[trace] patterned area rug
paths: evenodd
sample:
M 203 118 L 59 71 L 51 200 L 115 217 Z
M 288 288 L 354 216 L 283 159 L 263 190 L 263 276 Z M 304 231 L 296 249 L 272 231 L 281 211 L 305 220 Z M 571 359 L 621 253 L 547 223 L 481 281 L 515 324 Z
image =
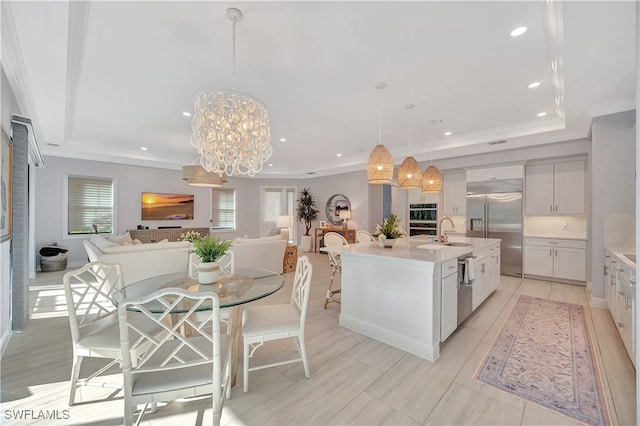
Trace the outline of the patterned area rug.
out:
M 521 295 L 513 310 L 474 377 L 480 381 L 586 424 L 605 425 L 610 423 L 584 308 L 583 306 Z

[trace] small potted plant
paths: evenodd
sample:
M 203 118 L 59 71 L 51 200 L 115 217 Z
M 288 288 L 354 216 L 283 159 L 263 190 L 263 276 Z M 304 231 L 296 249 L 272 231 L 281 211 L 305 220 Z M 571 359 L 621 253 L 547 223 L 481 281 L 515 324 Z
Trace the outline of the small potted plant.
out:
M 318 212 L 315 199 L 308 188 L 304 188 L 300 193 L 300 196 L 297 201 L 297 207 L 296 218 L 298 222 L 303 221 L 305 225 L 305 234 L 301 238 L 301 245 L 302 251 L 307 252 L 311 251 L 312 247 L 312 239 L 310 232 L 313 221 L 317 220 L 318 216 Z
M 407 236 L 406 232 L 400 227 L 399 223 L 400 221 L 396 215 L 392 213 L 385 219 L 382 225 L 377 225 L 376 230 L 375 236 L 382 242 L 385 248 L 391 248 L 397 239 L 404 238 Z
M 193 247 L 189 252 L 196 254 L 200 259 L 200 263 L 198 267 L 198 279 L 201 284 L 212 284 L 218 279 L 219 273 L 219 266 L 217 262 L 222 256 L 224 256 L 233 243 L 230 240 L 222 241 L 216 236 L 208 236 L 194 239 L 192 242 Z

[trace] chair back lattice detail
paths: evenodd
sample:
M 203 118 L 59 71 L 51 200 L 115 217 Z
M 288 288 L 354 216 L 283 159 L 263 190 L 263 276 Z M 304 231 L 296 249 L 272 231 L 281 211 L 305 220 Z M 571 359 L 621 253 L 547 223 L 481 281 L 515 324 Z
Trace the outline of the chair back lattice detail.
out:
M 123 342 L 123 351 L 133 351 L 146 346 L 146 350 L 134 368 L 124 360 L 123 365 L 123 370 L 130 368 L 132 372 L 141 372 L 180 368 L 211 362 L 211 353 L 194 344 L 192 339 L 196 337 L 207 341 L 219 348 L 220 321 L 212 321 L 214 314 L 218 316 L 219 302 L 217 294 L 213 292 L 201 292 L 197 294 L 181 289 L 167 288 L 158 291 L 150 295 L 133 300 L 125 300 L 119 308 L 121 338 Z M 150 322 L 164 331 L 160 336 L 147 333 L 138 327 L 136 323 L 127 322 L 126 318 L 131 315 L 142 315 Z M 190 307 L 186 312 L 175 316 L 179 318 L 171 324 L 173 311 L 188 303 Z M 164 307 L 163 312 L 159 313 L 151 312 L 146 305 L 153 302 L 154 311 L 157 312 L 160 305 Z M 139 335 L 137 339 L 131 343 L 128 339 L 129 335 Z M 168 345 L 172 347 L 171 351 L 164 353 L 160 350 Z M 209 302 L 206 309 L 201 307 L 205 302 Z M 211 322 L 214 329 L 206 329 Z M 218 342 L 214 345 L 214 340 L 217 333 Z M 189 303 L 184 299 L 194 299 Z
M 296 268 L 290 303 L 297 308 L 300 313 L 300 319 L 301 327 L 304 328 L 309 297 L 312 271 L 312 266 L 307 257 L 303 256 L 298 258 Z
M 74 341 L 78 341 L 80 337 L 80 330 L 97 322 L 102 321 L 116 313 L 116 306 L 112 301 L 124 292 L 124 287 L 121 268 L 119 264 L 113 264 L 96 261 L 87 264 L 80 269 L 66 273 L 63 279 L 72 334 Z

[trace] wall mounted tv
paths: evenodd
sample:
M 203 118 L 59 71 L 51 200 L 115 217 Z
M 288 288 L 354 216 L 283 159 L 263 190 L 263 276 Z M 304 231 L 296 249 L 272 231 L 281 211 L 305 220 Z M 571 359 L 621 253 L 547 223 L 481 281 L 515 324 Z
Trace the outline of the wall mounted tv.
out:
M 156 193 L 154 192 L 143 192 L 141 196 L 141 220 L 190 220 L 194 218 L 194 195 L 189 194 Z

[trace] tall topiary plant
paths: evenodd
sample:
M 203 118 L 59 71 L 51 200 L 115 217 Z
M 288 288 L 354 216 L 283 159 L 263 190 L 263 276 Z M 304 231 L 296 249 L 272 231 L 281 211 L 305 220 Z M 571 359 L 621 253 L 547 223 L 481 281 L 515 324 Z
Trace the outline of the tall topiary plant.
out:
M 305 236 L 310 236 L 310 232 L 313 221 L 317 220 L 319 211 L 316 208 L 316 202 L 314 197 L 308 188 L 304 188 L 300 193 L 300 195 L 297 201 L 297 211 L 296 218 L 298 222 L 302 221 L 305 225 Z

